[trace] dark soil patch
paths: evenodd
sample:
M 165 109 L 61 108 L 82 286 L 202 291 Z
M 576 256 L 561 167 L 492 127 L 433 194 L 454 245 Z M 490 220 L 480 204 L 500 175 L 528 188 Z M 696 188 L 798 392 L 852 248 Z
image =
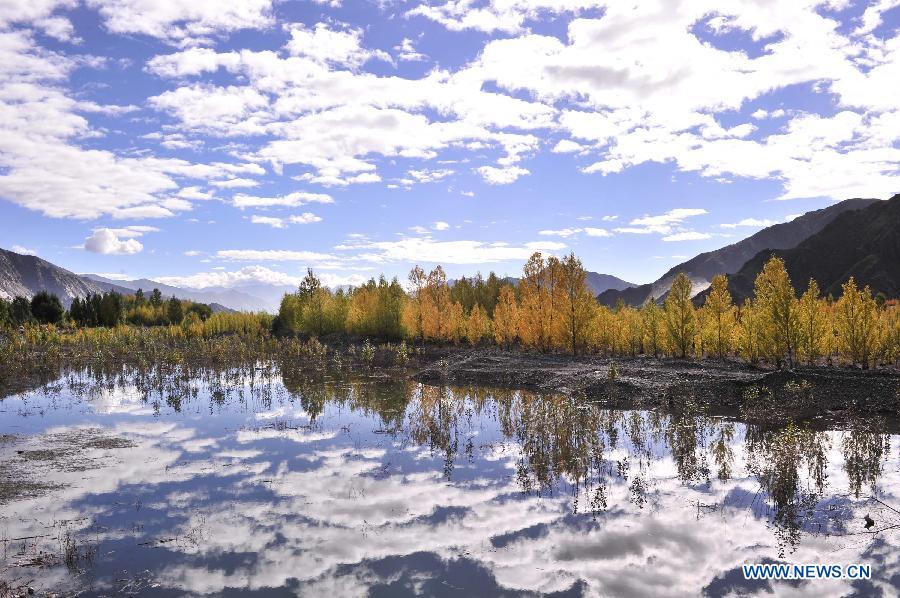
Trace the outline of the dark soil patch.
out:
M 45 449 L 35 450 L 21 451 L 19 454 L 22 459 L 33 461 L 53 461 L 66 455 L 66 451 Z
M 893 370 L 870 371 L 827 367 L 805 367 L 788 370 L 763 369 L 737 362 L 680 360 L 676 359 L 579 357 L 510 352 L 493 349 L 475 349 L 444 356 L 415 374 L 412 379 L 427 383 L 466 385 L 472 384 L 576 395 L 608 408 L 678 410 L 694 405 L 713 415 L 733 416 L 744 421 L 776 424 L 791 421 L 804 421 L 816 426 L 842 426 L 855 419 L 876 416 L 892 430 L 900 430 L 900 372 Z
M 20 479 L 0 479 L 0 505 L 16 500 L 31 498 L 40 496 L 52 490 L 60 488 L 62 486 L 50 484 L 40 483 L 32 481 Z

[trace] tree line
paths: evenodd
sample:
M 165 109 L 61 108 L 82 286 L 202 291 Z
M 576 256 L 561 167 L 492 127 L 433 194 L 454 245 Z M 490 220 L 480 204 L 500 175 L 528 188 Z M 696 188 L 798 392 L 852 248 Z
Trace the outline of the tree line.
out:
M 752 363 L 768 362 L 776 365 L 853 363 L 868 367 L 900 361 L 900 305 L 873 295 L 869 287 L 859 288 L 852 277 L 843 285 L 841 298 L 822 297 L 815 279 L 798 296 L 781 258 L 771 257 L 755 281 L 754 296 L 737 305 L 732 301 L 726 275 L 715 275 L 701 306 L 696 306 L 691 279 L 684 273 L 678 274 L 662 300 L 649 300 L 638 309 L 621 303 L 612 309 L 599 304 L 587 284 L 585 268 L 575 255 L 544 258 L 538 251 L 529 258 L 517 283 L 497 276 L 465 278 L 450 284 L 441 265 L 427 273 L 417 265 L 410 271 L 406 290 L 397 280 L 374 279 L 359 287 L 334 292 L 322 286 L 310 269 L 296 292 L 284 296 L 275 325 L 279 332 L 317 336 L 340 333 L 395 339 L 477 345 L 492 344 L 507 348 L 515 346 L 542 352 L 559 351 L 620 356 L 739 359 Z
M 44 291 L 35 294 L 30 300 L 19 295 L 10 301 L 0 298 L 0 325 L 19 326 L 31 323 L 59 325 L 72 325 L 82 327 L 113 327 L 123 324 L 142 326 L 159 326 L 189 324 L 194 321 L 204 322 L 214 313 L 210 305 L 174 298 L 165 299 L 157 288 L 147 297 L 141 288 L 132 295 L 123 295 L 117 292 L 92 293 L 83 298 L 75 297 L 67 311 L 57 296 Z

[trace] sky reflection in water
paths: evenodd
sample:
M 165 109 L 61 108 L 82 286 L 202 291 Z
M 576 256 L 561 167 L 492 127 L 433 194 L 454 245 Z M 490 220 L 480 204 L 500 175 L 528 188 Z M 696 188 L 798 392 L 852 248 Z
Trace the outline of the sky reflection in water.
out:
M 895 594 L 900 586 L 900 555 L 894 530 L 865 534 L 862 516 L 871 513 L 879 529 L 900 523 L 900 516 L 869 497 L 899 508 L 897 442 L 870 419 L 844 431 L 818 432 L 795 426 L 768 430 L 693 413 L 668 414 L 604 410 L 574 398 L 478 388 L 440 388 L 399 381 L 310 378 L 264 370 L 158 375 L 130 372 L 113 377 L 72 374 L 45 388 L 0 400 L 0 430 L 23 437 L 14 448 L 47 445 L 38 435 L 91 427 L 134 441 L 135 448 L 81 450 L 73 464 L 35 463 L 33 472 L 67 486 L 40 497 L 0 505 L 0 538 L 44 537 L 5 543 L 0 578 L 36 579 L 38 589 L 79 590 L 90 596 L 127 590 L 145 596 L 218 595 L 375 595 L 570 595 L 659 596 L 772 594 L 806 596 Z M 871 562 L 875 579 L 870 582 L 749 583 L 743 580 L 739 565 L 750 562 Z M 67 541 L 76 544 L 75 558 L 47 567 L 18 567 L 26 553 L 65 552 Z M 15 462 L 12 447 L 0 445 L 2 460 Z

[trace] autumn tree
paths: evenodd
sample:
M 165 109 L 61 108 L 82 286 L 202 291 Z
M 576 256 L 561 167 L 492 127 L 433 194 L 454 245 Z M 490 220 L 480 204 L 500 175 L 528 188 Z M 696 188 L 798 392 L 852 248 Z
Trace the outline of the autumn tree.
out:
M 422 332 L 425 339 L 435 340 L 446 338 L 451 323 L 447 321 L 451 316 L 451 300 L 445 272 L 439 264 L 428 274 L 425 285 L 419 293 L 420 306 L 422 317 Z
M 519 310 L 513 287 L 506 285 L 500 288 L 497 304 L 494 309 L 493 328 L 495 342 L 507 348 L 514 342 L 518 335 L 519 325 Z
M 521 300 L 519 312 L 520 318 L 520 331 L 519 335 L 524 345 L 537 348 L 543 351 L 549 350 L 552 341 L 553 305 L 551 294 L 552 289 L 548 286 L 548 272 L 550 268 L 539 252 L 535 252 L 526 263 L 523 269 L 523 276 L 519 283 L 519 288 Z
M 666 329 L 671 348 L 676 355 L 683 358 L 689 355 L 696 328 L 696 316 L 691 298 L 692 283 L 689 277 L 681 271 L 675 278 L 664 303 Z
M 878 319 L 876 303 L 868 286 L 861 290 L 857 288 L 854 278 L 852 276 L 842 287 L 842 295 L 835 305 L 835 321 L 839 347 L 844 356 L 853 363 L 868 367 L 872 357 L 879 342 Z
M 783 260 L 779 257 L 773 256 L 766 263 L 755 281 L 755 301 L 759 309 L 760 321 L 759 320 L 763 352 L 768 357 L 773 358 L 779 368 L 785 359 L 793 366 L 799 335 L 799 311 L 798 302 Z
M 817 359 L 822 356 L 829 325 L 827 315 L 823 308 L 818 285 L 814 279 L 810 279 L 807 289 L 799 300 L 798 311 L 799 330 L 798 347 L 800 355 L 809 365 L 814 364 Z
M 710 344 L 713 354 L 718 358 L 723 358 L 729 353 L 734 317 L 734 308 L 728 286 L 727 275 L 715 275 L 712 280 L 709 294 L 707 296 L 702 309 L 707 328 L 710 332 Z
M 748 297 L 738 311 L 738 320 L 736 332 L 738 350 L 745 360 L 753 364 L 757 363 L 760 357 L 760 317 L 757 308 Z
M 559 312 L 558 322 L 562 331 L 562 338 L 564 345 L 575 355 L 586 346 L 591 322 L 596 306 L 596 300 L 586 283 L 586 273 L 581 262 L 574 254 L 570 253 L 559 264 L 559 280 L 560 296 L 556 306 Z
M 657 358 L 664 345 L 664 314 L 662 310 L 653 298 L 649 298 L 640 309 L 643 338 L 643 350 L 645 354 L 651 354 Z
M 490 335 L 490 321 L 485 312 L 477 302 L 472 307 L 466 323 L 466 338 L 471 345 L 475 345 L 479 343 Z
M 425 289 L 427 282 L 427 277 L 424 271 L 420 266 L 416 265 L 410 272 L 408 276 L 410 300 L 405 305 L 402 317 L 403 327 L 407 336 L 413 339 L 419 339 L 423 338 L 423 316 L 421 307 L 423 290 Z
M 896 365 L 900 359 L 900 305 L 895 304 L 886 308 L 882 313 L 884 332 L 882 346 L 882 354 L 885 361 L 892 362 Z

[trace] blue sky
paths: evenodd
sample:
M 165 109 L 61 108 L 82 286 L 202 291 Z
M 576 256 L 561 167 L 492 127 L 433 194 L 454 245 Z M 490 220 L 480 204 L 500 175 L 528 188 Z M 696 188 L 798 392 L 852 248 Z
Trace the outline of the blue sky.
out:
M 380 272 L 403 277 L 413 264 L 443 264 L 451 277 L 479 271 L 517 274 L 530 252 L 578 253 L 588 269 L 647 283 L 684 258 L 734 242 L 765 226 L 848 197 L 888 197 L 900 190 L 900 104 L 896 94 L 900 71 L 900 0 L 869 2 L 792 0 L 788 2 L 666 0 L 626 3 L 603 0 L 452 0 L 447 3 L 262 0 L 35 0 L 0 4 L 0 247 L 34 253 L 74 271 L 153 278 L 188 286 L 231 286 L 254 282 L 294 284 L 310 265 L 330 284 L 357 283 Z

